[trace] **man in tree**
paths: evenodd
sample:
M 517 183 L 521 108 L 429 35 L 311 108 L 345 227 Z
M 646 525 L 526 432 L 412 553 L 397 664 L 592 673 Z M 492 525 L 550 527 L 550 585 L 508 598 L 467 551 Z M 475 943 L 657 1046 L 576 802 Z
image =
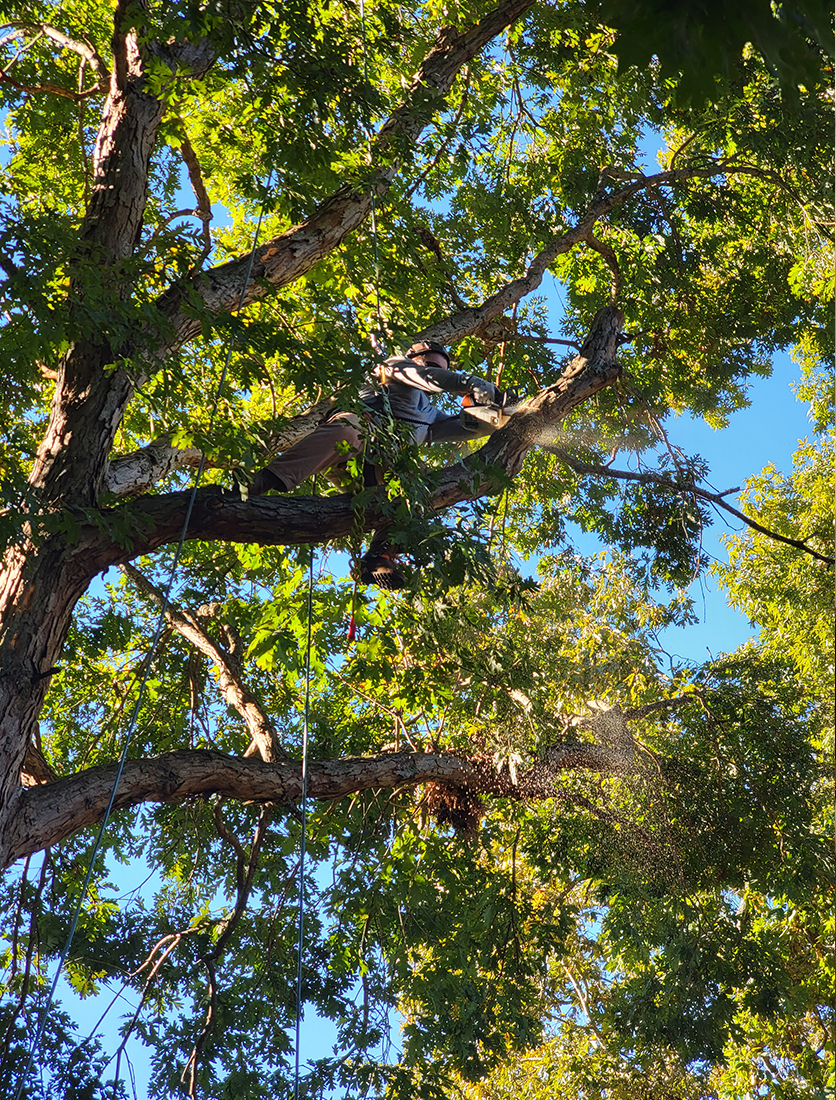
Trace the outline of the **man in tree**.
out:
M 812 364 L 831 363 L 832 68 L 784 4 L 734 23 L 690 14 L 687 58 L 671 17 L 631 6 L 632 48 L 587 0 L 484 0 L 459 5 L 170 3 L 7 4 L 0 70 L 3 103 L 0 363 L 0 864 L 10 868 L 0 899 L 0 1096 L 25 1088 L 33 1100 L 122 1094 L 129 1041 L 148 1047 L 152 1096 L 252 1100 L 291 1093 L 441 1100 L 465 1096 L 601 1100 L 601 1094 L 711 1097 L 824 1095 L 832 1027 L 828 998 L 832 737 L 821 678 L 808 685 L 783 657 L 791 644 L 800 670 L 833 668 L 818 607 L 832 609 L 832 497 L 806 472 L 755 518 L 710 487 L 705 459 L 683 453 L 667 430 L 692 414 L 720 428 L 784 346 Z M 309 544 L 346 545 L 391 516 L 381 489 L 364 498 L 230 495 L 211 483 L 187 492 L 191 467 L 259 469 L 313 431 L 334 405 L 294 415 L 350 368 L 372 325 L 405 333 L 419 316 L 427 325 L 416 333 L 533 395 L 478 452 L 398 491 L 436 565 L 399 601 L 358 599 L 338 577 L 300 586 Z M 766 550 L 733 583 L 759 617 L 804 619 L 814 630 L 698 666 L 661 650 L 660 629 L 693 621 L 684 587 L 699 576 L 712 508 L 730 513 L 803 559 L 778 572 Z M 58 967 L 82 995 L 117 981 L 132 1005 L 114 1059 L 48 993 Z M 334 1022 L 337 1048 L 297 1080 L 296 1011 Z M 138 893 L 108 879 L 125 858 L 151 879 Z M 479 503 L 507 484 L 499 539 Z M 372 393 L 345 410 L 380 420 L 380 454 L 387 417 Z M 458 539 L 433 539 L 432 518 L 455 508 Z M 531 1054 L 559 1030 L 560 1054 L 531 1073 Z M 344 619 L 355 601 L 364 627 L 346 652 Z M 404 370 L 448 371 L 447 354 L 407 361 Z M 513 567 L 519 557 L 540 558 L 538 589 Z M 389 1051 L 393 1008 L 403 1021 L 401 1052 Z M 422 419 L 424 439 L 441 439 L 445 420 Z M 582 558 L 575 527 L 592 539 L 594 557 Z M 508 1066 L 508 1089 L 483 1091 Z M 829 9 L 814 40 L 831 42 Z M 299 760 L 307 724 L 311 759 Z
M 343 465 L 351 455 L 365 454 L 369 442 L 377 458 L 377 450 L 363 424 L 378 426 L 387 419 L 404 425 L 415 444 L 430 442 L 459 442 L 490 434 L 493 427 L 474 418 L 448 414 L 432 404 L 427 395 L 445 393 L 470 396 L 476 405 L 503 405 L 506 395 L 482 377 L 451 371 L 449 352 L 438 342 L 418 341 L 411 346 L 404 357 L 394 356 L 379 364 L 360 392 L 361 402 L 370 410 L 365 413 L 337 412 L 311 433 L 256 473 L 249 493 L 254 496 L 269 491 L 290 492 L 312 475 Z M 359 563 L 358 578 L 361 583 L 392 589 L 404 588 L 408 580 L 395 564 L 387 523 L 378 529 L 368 550 Z M 365 479 L 375 482 L 379 465 L 366 461 L 364 469 Z

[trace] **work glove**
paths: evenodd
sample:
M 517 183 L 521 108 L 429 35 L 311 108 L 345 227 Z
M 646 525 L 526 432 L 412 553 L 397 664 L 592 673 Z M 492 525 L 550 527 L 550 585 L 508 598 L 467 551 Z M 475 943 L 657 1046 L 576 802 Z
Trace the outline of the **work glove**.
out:
M 478 405 L 502 405 L 503 392 L 487 380 L 472 374 L 465 382 L 474 401 Z

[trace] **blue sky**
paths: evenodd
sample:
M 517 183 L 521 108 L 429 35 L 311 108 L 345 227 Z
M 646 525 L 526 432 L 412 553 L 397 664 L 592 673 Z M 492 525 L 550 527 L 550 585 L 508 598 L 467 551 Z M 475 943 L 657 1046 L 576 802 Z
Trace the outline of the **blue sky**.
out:
M 742 484 L 771 463 L 781 471 L 789 474 L 799 440 L 810 434 L 807 405 L 796 398 L 790 385 L 800 377 L 797 367 L 785 353 L 776 359 L 771 378 L 756 378 L 749 387 L 750 406 L 733 414 L 727 428 L 716 431 L 700 420 L 685 415 L 668 424 L 672 440 L 687 453 L 699 453 L 710 463 L 712 484 L 721 491 Z M 756 632 L 743 615 L 728 606 L 724 595 L 718 591 L 714 577 L 704 576 L 692 585 L 692 594 L 701 623 L 685 630 L 667 631 L 665 643 L 682 656 L 701 661 L 721 652 L 730 652 Z M 743 526 L 730 516 L 718 517 L 705 539 L 705 551 L 724 563 L 728 557 L 721 540 L 723 534 L 741 530 Z M 729 502 L 739 507 L 739 500 L 730 496 Z

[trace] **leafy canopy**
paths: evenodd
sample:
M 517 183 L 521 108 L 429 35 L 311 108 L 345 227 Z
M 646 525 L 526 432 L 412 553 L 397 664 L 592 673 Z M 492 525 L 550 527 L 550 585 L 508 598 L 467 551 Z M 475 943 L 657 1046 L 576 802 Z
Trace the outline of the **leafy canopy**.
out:
M 737 5 L 731 25 L 694 6 L 536 4 L 459 70 L 446 98 L 422 88 L 408 106 L 428 120 L 418 143 L 377 141 L 444 27 L 466 28 L 489 6 L 320 2 L 116 5 L 122 33 L 132 29 L 146 59 L 144 93 L 163 104 L 135 247 L 114 268 L 80 242 L 93 184 L 90 167 L 111 65 L 114 8 L 91 0 L 5 9 L 3 182 L 0 472 L 3 539 L 61 537 L 71 543 L 89 521 L 130 533 L 131 501 L 105 495 L 109 513 L 59 504 L 46 511 L 27 482 L 68 348 L 103 341 L 110 371 L 145 375 L 119 422 L 112 460 L 159 440 L 208 455 L 207 480 L 225 481 L 261 463 L 277 434 L 325 391 L 350 408 L 369 364 L 371 332 L 395 352 L 420 331 L 450 325 L 458 368 L 534 394 L 561 379 L 566 339 L 580 346 L 598 309 L 614 300 L 627 318 L 619 381 L 542 435 L 503 494 L 435 515 L 426 471 L 458 456 L 402 449 L 388 471 L 387 506 L 419 570 L 404 596 L 352 589 L 344 564 L 359 538 L 334 539 L 317 557 L 312 602 L 310 740 L 313 763 L 410 750 L 457 754 L 506 779 L 502 796 L 459 787 L 371 789 L 313 808 L 308 825 L 302 1002 L 335 1026 L 336 1049 L 305 1069 L 306 1095 L 602 1097 L 608 1095 L 824 1096 L 833 1017 L 827 1006 L 827 903 L 834 873 L 826 845 L 832 730 L 826 710 L 831 569 L 761 536 L 735 539 L 722 583 L 762 630 L 754 644 L 701 667 L 666 657 L 657 632 L 693 621 L 686 585 L 705 568 L 700 539 L 712 509 L 693 489 L 709 475 L 704 459 L 683 455 L 665 429 L 671 413 L 693 412 L 720 428 L 747 402 L 746 382 L 792 345 L 811 372 L 832 355 L 827 254 L 831 129 L 815 6 L 778 9 L 791 31 L 779 49 L 765 5 Z M 81 996 L 123 986 L 140 1008 L 125 1018 L 128 1049 L 151 1060 L 151 1096 L 261 1097 L 287 1094 L 293 1074 L 299 817 L 296 808 L 200 797 L 121 810 L 108 824 L 65 974 Z M 269 718 L 282 752 L 298 759 L 303 731 L 308 548 L 241 542 L 187 542 L 173 598 Z M 47 764 L 61 777 L 116 760 L 155 625 L 173 549 L 164 547 L 139 562 L 142 578 L 111 572 L 79 602 L 40 720 Z M 16 1082 L 93 845 L 85 829 L 5 877 L 0 1081 Z M 223 688 L 223 670 L 169 621 L 139 708 L 131 759 L 187 748 L 244 755 L 252 734 Z M 398 167 L 370 217 L 301 276 L 242 311 L 210 308 L 195 275 L 247 254 L 264 203 L 260 240 L 268 242 L 392 164 Z M 747 491 L 762 523 L 827 555 L 832 533 L 825 433 L 802 446 L 791 477 L 765 470 Z M 30 1095 L 128 1095 L 120 1065 L 63 1010 L 51 1012 Z M 575 228 L 596 197 L 636 185 L 608 214 L 549 261 L 545 283 L 463 337 L 453 323 L 524 275 L 538 254 Z M 171 294 L 201 334 L 150 365 L 144 335 L 167 330 Z M 170 64 L 172 50 L 208 40 L 216 59 L 199 77 Z M 190 483 L 184 458 L 151 487 L 159 498 Z M 646 146 L 658 141 L 662 183 L 643 180 Z M 148 868 L 149 884 L 123 892 L 123 867 Z M 604 548 L 588 559 L 572 544 L 580 527 Z M 352 611 L 360 628 L 356 645 L 345 640 Z M 42 31 L 48 24 L 86 53 Z

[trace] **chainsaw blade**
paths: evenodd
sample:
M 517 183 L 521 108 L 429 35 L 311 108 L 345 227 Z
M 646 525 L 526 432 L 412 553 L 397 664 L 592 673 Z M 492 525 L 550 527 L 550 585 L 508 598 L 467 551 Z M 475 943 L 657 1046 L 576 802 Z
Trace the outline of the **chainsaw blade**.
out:
M 463 408 L 461 414 L 464 424 L 469 417 L 496 430 L 504 426 L 515 412 L 521 407 L 521 403 L 502 407 L 495 405 L 468 405 Z

